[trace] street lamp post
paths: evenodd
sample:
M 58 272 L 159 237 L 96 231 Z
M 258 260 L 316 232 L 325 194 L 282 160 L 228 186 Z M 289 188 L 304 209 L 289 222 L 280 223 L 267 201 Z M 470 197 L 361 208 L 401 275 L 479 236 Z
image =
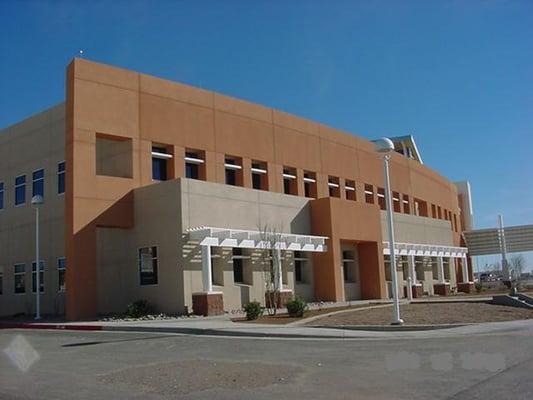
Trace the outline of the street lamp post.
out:
M 389 236 L 390 264 L 392 281 L 393 303 L 393 316 L 391 324 L 394 325 L 402 325 L 404 321 L 400 317 L 400 313 L 398 287 L 398 283 L 396 267 L 396 253 L 394 236 L 393 215 L 393 207 L 391 197 L 391 193 L 389 167 L 389 160 L 391 156 L 391 152 L 394 151 L 394 144 L 389 138 L 382 138 L 374 142 L 377 153 L 383 154 L 385 187 L 385 193 Z
M 39 243 L 40 234 L 39 229 L 39 212 L 40 206 L 44 203 L 44 199 L 41 195 L 37 195 L 32 197 L 31 203 L 34 207 L 36 211 L 35 230 L 35 255 L 36 259 L 35 263 L 36 269 L 36 314 L 35 319 L 38 320 L 41 318 L 40 313 L 40 266 Z

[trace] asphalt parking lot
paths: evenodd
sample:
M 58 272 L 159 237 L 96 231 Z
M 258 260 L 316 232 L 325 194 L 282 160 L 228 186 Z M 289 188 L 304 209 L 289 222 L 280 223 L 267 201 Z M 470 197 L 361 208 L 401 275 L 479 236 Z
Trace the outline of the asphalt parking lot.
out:
M 522 329 L 516 331 L 453 337 L 392 340 L 274 339 L 207 337 L 143 333 L 0 330 L 0 399 L 243 399 L 497 399 L 533 399 L 533 382 L 530 375 L 533 370 L 533 329 Z

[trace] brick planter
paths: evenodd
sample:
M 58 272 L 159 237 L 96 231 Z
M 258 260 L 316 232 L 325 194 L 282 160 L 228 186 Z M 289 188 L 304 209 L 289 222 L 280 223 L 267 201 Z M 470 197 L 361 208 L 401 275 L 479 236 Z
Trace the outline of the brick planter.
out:
M 277 293 L 276 292 L 276 297 L 275 302 L 280 305 L 278 306 L 281 308 L 285 307 L 288 301 L 291 300 L 293 296 L 293 292 L 290 290 L 283 290 Z M 271 297 L 269 292 L 265 293 L 265 305 L 267 308 L 271 308 L 274 306 L 270 304 L 270 299 Z
M 464 282 L 462 283 L 457 283 L 457 288 L 458 292 L 469 293 L 473 293 L 474 291 L 474 283 L 472 282 Z
M 192 301 L 193 313 L 196 315 L 209 316 L 224 315 L 223 294 L 220 292 L 213 292 L 211 293 L 202 292 L 198 293 L 193 293 L 192 297 Z
M 434 284 L 434 294 L 442 296 L 449 296 L 450 294 L 450 284 L 448 283 L 436 283 L 438 284 Z
M 412 285 L 412 292 L 413 298 L 419 298 L 423 296 L 423 289 L 422 285 Z M 404 297 L 407 297 L 407 287 L 404 287 Z

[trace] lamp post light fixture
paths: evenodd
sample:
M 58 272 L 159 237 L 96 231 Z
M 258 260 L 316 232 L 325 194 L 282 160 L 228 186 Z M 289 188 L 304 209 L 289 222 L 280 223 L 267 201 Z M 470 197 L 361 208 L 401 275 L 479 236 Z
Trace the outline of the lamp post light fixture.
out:
M 389 168 L 389 162 L 391 154 L 394 150 L 394 144 L 389 138 L 382 138 L 375 141 L 375 148 L 378 153 L 382 154 L 384 165 L 385 193 L 389 236 L 390 264 L 392 281 L 393 303 L 393 316 L 391 324 L 394 325 L 402 325 L 404 321 L 400 317 L 398 286 L 397 272 L 396 267 L 396 253 L 394 236 L 393 215 Z
M 40 311 L 40 288 L 41 284 L 40 279 L 40 266 L 39 243 L 40 236 L 39 227 L 39 210 L 44 202 L 43 196 L 39 195 L 32 196 L 31 203 L 34 208 L 36 212 L 35 229 L 35 254 L 36 262 L 35 260 L 36 276 L 36 313 L 35 320 L 39 320 L 41 318 Z

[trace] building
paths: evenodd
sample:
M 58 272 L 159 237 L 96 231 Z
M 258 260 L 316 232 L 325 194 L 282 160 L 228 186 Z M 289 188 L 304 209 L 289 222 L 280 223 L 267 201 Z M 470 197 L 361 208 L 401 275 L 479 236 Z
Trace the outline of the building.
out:
M 0 131 L 0 262 L 1 274 L 0 316 L 35 311 L 34 212 L 29 202 L 33 194 L 43 194 L 45 202 L 41 209 L 41 249 L 42 313 L 65 313 L 68 320 L 124 311 L 129 302 L 145 298 L 161 312 L 211 314 L 239 308 L 249 300 L 265 301 L 265 256 L 265 233 L 276 233 L 276 256 L 266 263 L 276 261 L 274 283 L 283 286 L 283 298 L 294 294 L 310 301 L 334 301 L 387 298 L 391 292 L 382 163 L 371 142 L 312 121 L 228 96 L 77 58 L 66 69 L 66 102 Z M 390 160 L 396 237 L 400 254 L 398 266 L 400 292 L 405 296 L 410 276 L 414 294 L 447 294 L 453 290 L 471 291 L 473 275 L 466 262 L 466 248 L 461 247 L 461 234 L 465 224 L 460 204 L 470 204 L 469 194 L 422 163 L 412 136 L 395 139 L 398 151 Z

